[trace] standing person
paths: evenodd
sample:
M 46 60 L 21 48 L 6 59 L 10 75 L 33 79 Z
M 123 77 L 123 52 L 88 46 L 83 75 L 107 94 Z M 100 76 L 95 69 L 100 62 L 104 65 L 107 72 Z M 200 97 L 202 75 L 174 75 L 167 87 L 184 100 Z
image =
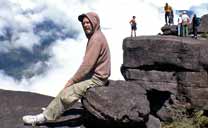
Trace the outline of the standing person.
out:
M 197 39 L 197 28 L 199 25 L 199 18 L 198 20 L 196 14 L 194 14 L 192 21 L 193 37 L 193 38 Z
M 178 32 L 178 36 L 182 36 L 182 14 L 180 14 L 178 18 L 178 28 L 177 26 Z
M 172 12 L 172 7 L 167 4 L 169 3 L 166 3 L 164 7 L 165 15 L 165 21 L 166 25 L 171 22 L 170 20 L 171 10 Z
M 188 36 L 189 32 L 188 31 L 188 27 L 190 22 L 190 18 L 189 17 L 186 13 L 186 11 L 183 11 L 182 18 L 182 26 L 183 32 L 183 36 L 186 36 L 184 37 Z
M 78 70 L 71 79 L 69 79 L 65 86 L 60 92 L 52 101 L 43 112 L 37 115 L 28 115 L 23 117 L 23 119 L 24 123 L 33 125 L 46 122 L 48 120 L 55 120 L 59 117 L 60 117 L 63 112 L 77 101 L 84 95 L 88 88 L 98 86 L 103 86 L 105 85 L 107 81 L 111 71 L 111 64 L 109 47 L 106 39 L 100 28 L 100 20 L 97 14 L 93 12 L 88 12 L 90 13 L 83 14 L 78 17 L 78 19 L 82 24 L 83 29 L 88 40 L 86 48 L 85 57 L 84 55 L 83 61 Z
M 136 37 L 136 33 L 137 27 L 136 18 L 137 17 L 133 16 L 129 23 L 131 24 L 131 37 L 133 37 L 133 32 L 135 37 Z

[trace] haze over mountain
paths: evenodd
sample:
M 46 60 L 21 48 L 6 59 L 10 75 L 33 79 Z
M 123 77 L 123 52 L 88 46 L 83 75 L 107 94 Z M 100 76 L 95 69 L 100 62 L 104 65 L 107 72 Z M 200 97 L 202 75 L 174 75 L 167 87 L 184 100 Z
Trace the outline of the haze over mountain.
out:
M 96 0 L 92 1 L 88 0 L 61 0 L 57 1 L 43 0 L 2 0 L 0 3 L 0 55 L 0 88 L 4 89 L 30 91 L 55 96 L 64 85 L 67 80 L 72 76 L 78 67 L 82 60 L 84 53 L 86 42 L 87 41 L 80 24 L 77 19 L 77 16 L 82 13 L 90 11 L 96 11 L 99 15 L 101 19 L 101 24 L 102 30 L 105 34 L 109 42 L 112 58 L 112 74 L 111 79 L 123 79 L 120 70 L 123 55 L 122 50 L 122 42 L 124 38 L 130 35 L 130 27 L 128 22 L 133 15 L 137 16 L 138 28 L 137 35 L 155 35 L 160 32 L 160 28 L 164 23 L 164 18 L 163 5 L 167 2 L 176 10 L 182 9 L 194 11 L 199 16 L 208 13 L 208 0 L 190 0 L 186 0 L 182 1 L 178 0 L 158 0 L 154 1 L 148 0 L 134 0 L 130 2 L 126 0 L 113 1 L 107 0 L 106 1 Z

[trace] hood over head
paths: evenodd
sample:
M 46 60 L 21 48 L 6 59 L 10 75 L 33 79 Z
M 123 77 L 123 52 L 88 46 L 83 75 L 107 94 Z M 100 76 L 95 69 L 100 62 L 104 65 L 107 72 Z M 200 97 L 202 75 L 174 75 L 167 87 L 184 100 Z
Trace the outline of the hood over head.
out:
M 78 18 L 79 21 L 82 22 L 84 17 L 87 17 L 90 21 L 92 25 L 93 29 L 94 32 L 100 29 L 100 20 L 98 15 L 94 12 L 87 12 L 89 13 L 79 15 Z

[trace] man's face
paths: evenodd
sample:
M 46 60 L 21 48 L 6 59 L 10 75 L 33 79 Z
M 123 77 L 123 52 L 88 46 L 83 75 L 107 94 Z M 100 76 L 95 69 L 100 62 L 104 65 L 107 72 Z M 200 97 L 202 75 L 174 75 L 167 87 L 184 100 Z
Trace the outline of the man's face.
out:
M 87 34 L 85 35 L 89 35 L 93 33 L 92 25 L 91 24 L 88 18 L 86 17 L 84 17 L 82 23 L 83 28 L 85 33 Z

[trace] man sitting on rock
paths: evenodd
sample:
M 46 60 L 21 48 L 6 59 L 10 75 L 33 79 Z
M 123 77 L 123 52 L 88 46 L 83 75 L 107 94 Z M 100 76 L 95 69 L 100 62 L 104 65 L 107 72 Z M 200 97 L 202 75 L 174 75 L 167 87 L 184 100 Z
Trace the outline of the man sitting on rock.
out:
M 111 69 L 110 50 L 106 39 L 100 28 L 100 20 L 97 14 L 93 12 L 88 12 L 90 13 L 83 14 L 78 17 L 78 19 L 82 24 L 83 29 L 87 38 L 88 38 L 88 43 L 87 43 L 85 55 L 82 63 L 78 70 L 73 77 L 69 80 L 68 81 L 65 86 L 55 98 L 54 98 L 43 112 L 37 115 L 28 115 L 23 117 L 23 119 L 24 123 L 33 125 L 43 123 L 47 121 L 48 120 L 55 120 L 62 115 L 62 114 L 67 108 L 71 106 L 77 101 L 84 95 L 88 88 L 97 86 L 101 86 L 105 85 L 110 75 Z

